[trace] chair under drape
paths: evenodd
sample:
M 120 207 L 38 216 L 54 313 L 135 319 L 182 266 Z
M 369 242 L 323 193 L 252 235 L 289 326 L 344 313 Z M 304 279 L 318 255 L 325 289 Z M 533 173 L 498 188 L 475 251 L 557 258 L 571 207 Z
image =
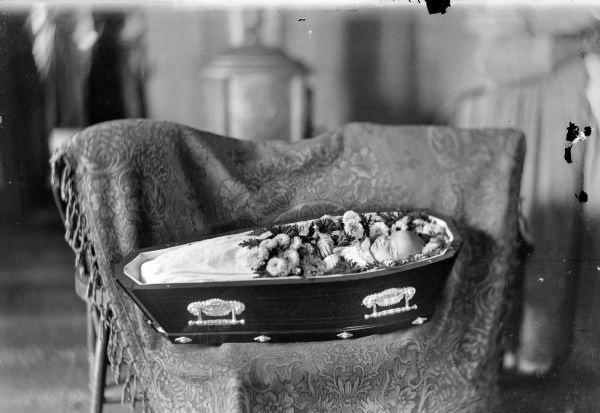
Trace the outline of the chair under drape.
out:
M 77 269 L 90 276 L 89 297 L 111 328 L 108 356 L 117 374 L 125 364 L 125 399 L 142 401 L 148 410 L 157 412 L 246 411 L 326 412 L 357 411 L 431 412 L 488 412 L 498 407 L 496 383 L 507 304 L 513 296 L 518 247 L 517 205 L 525 143 L 521 133 L 510 130 L 458 130 L 440 127 L 398 127 L 367 124 L 351 124 L 321 136 L 292 144 L 280 142 L 256 143 L 214 135 L 177 124 L 146 120 L 128 120 L 99 124 L 77 134 L 53 157 L 53 181 L 66 205 L 67 240 L 76 253 Z M 280 344 L 173 345 L 149 327 L 140 311 L 115 282 L 113 270 L 125 255 L 140 248 L 243 227 L 352 208 L 382 210 L 401 207 L 427 208 L 453 217 L 464 244 L 435 315 L 429 323 L 408 330 L 351 340 Z

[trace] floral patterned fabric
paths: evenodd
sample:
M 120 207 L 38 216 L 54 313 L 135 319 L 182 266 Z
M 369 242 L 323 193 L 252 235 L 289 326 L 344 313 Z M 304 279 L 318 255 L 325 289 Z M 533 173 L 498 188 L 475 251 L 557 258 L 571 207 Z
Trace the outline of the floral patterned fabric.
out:
M 126 399 L 142 401 L 148 411 L 163 412 L 445 412 L 488 412 L 497 407 L 496 376 L 501 348 L 502 330 L 517 263 L 517 205 L 524 150 L 524 136 L 513 130 L 459 130 L 442 127 L 402 127 L 352 123 L 334 132 L 293 144 L 281 142 L 256 143 L 219 136 L 171 123 L 146 120 L 123 120 L 95 125 L 74 136 L 53 158 L 53 181 L 66 206 L 67 240 L 77 253 L 77 268 L 90 277 L 89 295 L 111 326 L 109 358 L 117 374 L 126 378 Z M 425 325 L 397 332 L 351 340 L 280 344 L 173 345 L 153 331 L 132 301 L 115 283 L 113 271 L 124 255 L 140 248 L 287 219 L 351 209 L 380 210 L 401 208 L 427 208 L 453 217 L 464 243 L 433 320 Z

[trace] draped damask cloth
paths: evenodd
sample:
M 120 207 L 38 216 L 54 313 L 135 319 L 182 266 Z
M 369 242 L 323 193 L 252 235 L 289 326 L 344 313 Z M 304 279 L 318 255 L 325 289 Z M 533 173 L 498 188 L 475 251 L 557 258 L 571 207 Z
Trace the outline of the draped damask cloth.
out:
M 75 135 L 53 157 L 53 181 L 66 206 L 67 240 L 75 251 L 77 268 L 90 276 L 89 295 L 110 325 L 109 360 L 126 381 L 124 397 L 130 401 L 142 401 L 147 411 L 164 412 L 346 412 L 488 412 L 497 407 L 496 376 L 501 349 L 502 327 L 517 270 L 517 202 L 525 148 L 522 134 L 511 130 L 459 130 L 441 127 L 405 127 L 351 124 L 330 133 L 293 144 L 281 142 L 256 143 L 218 136 L 173 123 L 145 120 L 128 120 L 98 124 Z M 425 325 L 393 333 L 343 341 L 273 344 L 173 345 L 152 330 L 136 306 L 116 284 L 113 271 L 124 255 L 141 248 L 234 229 L 350 209 L 379 210 L 402 208 L 428 208 L 453 217 L 464 244 L 433 319 Z

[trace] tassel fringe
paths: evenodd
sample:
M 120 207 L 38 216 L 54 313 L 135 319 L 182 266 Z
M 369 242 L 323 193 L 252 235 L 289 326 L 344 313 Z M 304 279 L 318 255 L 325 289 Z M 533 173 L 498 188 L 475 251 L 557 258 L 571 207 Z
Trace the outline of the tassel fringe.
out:
M 82 214 L 75 179 L 75 171 L 63 153 L 59 150 L 53 156 L 51 160 L 51 182 L 53 189 L 59 196 L 64 208 L 65 240 L 75 254 L 75 261 L 74 265 L 77 276 L 88 278 L 86 293 L 87 299 L 100 315 L 100 320 L 109 330 L 109 336 L 107 350 L 107 357 L 117 384 L 124 384 L 121 402 L 130 404 L 130 411 L 134 411 L 137 403 L 142 402 L 142 412 L 151 412 L 146 391 L 139 380 L 136 367 L 138 363 L 133 353 L 127 344 L 124 336 L 121 332 L 116 312 L 112 310 L 110 295 L 105 286 L 96 255 L 96 251 L 89 237 L 85 216 Z

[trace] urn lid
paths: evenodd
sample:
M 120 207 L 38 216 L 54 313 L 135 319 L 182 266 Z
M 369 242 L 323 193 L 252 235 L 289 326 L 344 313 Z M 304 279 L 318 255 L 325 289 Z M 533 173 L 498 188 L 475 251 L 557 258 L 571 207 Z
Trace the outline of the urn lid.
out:
M 212 78 L 225 78 L 234 77 L 239 75 L 260 74 L 274 74 L 272 75 L 291 77 L 297 75 L 304 75 L 309 72 L 308 68 L 301 63 L 288 57 L 284 52 L 278 49 L 267 47 L 256 43 L 252 43 L 231 49 L 217 56 L 203 69 L 202 73 L 203 77 Z

